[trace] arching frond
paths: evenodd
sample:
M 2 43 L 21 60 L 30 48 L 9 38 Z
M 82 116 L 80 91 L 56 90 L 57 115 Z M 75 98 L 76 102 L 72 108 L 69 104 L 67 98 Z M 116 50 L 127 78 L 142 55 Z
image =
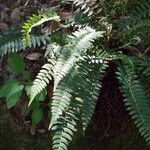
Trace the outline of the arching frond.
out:
M 11 29 L 11 30 L 4 33 L 0 36 L 0 54 L 5 54 L 11 52 L 16 52 L 20 50 L 25 48 L 24 46 L 21 37 L 22 39 L 22 35 L 20 31 L 16 29 Z
M 54 87 L 56 88 L 61 79 L 69 72 L 70 68 L 72 68 L 76 62 L 78 62 L 81 58 L 81 56 L 85 55 L 87 51 L 87 49 L 91 47 L 93 43 L 92 42 L 96 39 L 103 36 L 104 31 L 95 31 L 94 29 L 87 27 L 84 28 L 79 30 L 73 33 L 73 36 L 69 37 L 71 38 L 71 42 L 66 46 L 62 49 L 61 57 L 58 59 L 54 69 L 54 76 L 55 80 Z
M 27 21 L 22 28 L 23 38 L 24 43 L 25 45 L 29 45 L 30 43 L 30 34 L 32 30 L 32 28 L 36 27 L 37 26 L 41 25 L 45 22 L 53 20 L 58 21 L 59 21 L 59 16 L 57 16 L 57 14 L 53 12 L 51 13 L 39 13 L 38 15 L 34 15 L 28 20 Z
M 64 78 L 57 87 L 55 91 L 54 90 L 54 95 L 52 100 L 51 115 L 52 113 L 50 125 L 50 129 L 54 130 L 53 143 L 53 149 L 57 149 L 58 150 L 62 149 L 67 150 L 68 145 L 72 139 L 74 132 L 77 131 L 77 125 L 81 119 L 81 121 L 83 125 L 83 130 L 85 130 L 93 114 L 101 85 L 101 81 L 100 81 L 103 77 L 104 72 L 107 67 L 107 62 L 104 62 L 100 64 L 90 63 L 92 61 L 88 58 L 85 58 L 85 60 L 81 60 Z
M 132 10 L 134 16 L 136 16 L 141 19 L 147 18 L 150 17 L 150 2 L 146 1 L 148 2 L 139 3 L 136 5 L 136 9 Z
M 36 79 L 34 80 L 32 88 L 31 87 L 30 100 L 29 105 L 31 104 L 35 97 L 35 96 L 41 92 L 46 88 L 47 84 L 49 84 L 49 81 L 53 79 L 53 68 L 56 62 L 54 61 L 56 60 L 50 59 L 49 59 L 47 64 L 44 65 L 36 77 Z
M 140 59 L 137 60 L 136 58 L 135 62 L 135 66 L 139 72 L 140 70 L 141 72 L 141 73 L 148 77 L 150 77 L 150 58 L 148 57 L 144 57 L 146 58 Z
M 20 30 L 15 29 L 11 29 L 11 30 L 7 32 L 2 35 L 1 34 L 0 43 L 0 54 L 4 54 L 12 52 L 17 52 L 23 50 L 25 50 L 27 48 L 24 44 L 22 39 L 22 35 L 20 31 Z M 42 44 L 45 45 L 50 42 L 50 40 L 49 36 L 45 35 L 31 35 L 30 43 L 29 47 L 32 48 L 32 47 L 35 48 L 37 46 L 41 46 Z
M 97 1 L 93 1 L 79 0 L 75 0 L 74 3 L 76 6 L 79 6 L 84 14 L 87 14 L 88 17 L 94 16 L 95 17 L 101 16 L 99 15 L 102 9 L 101 7 L 100 7 L 102 2 Z
M 118 78 L 120 82 L 121 88 L 122 94 L 123 92 L 124 100 L 125 104 L 129 113 L 135 121 L 135 123 L 139 129 L 139 131 L 144 138 L 145 138 L 148 143 L 150 143 L 150 108 L 150 102 L 146 96 L 145 95 L 143 88 L 141 84 L 137 79 L 137 77 L 134 71 L 132 64 L 124 64 L 121 66 L 119 66 L 117 74 Z

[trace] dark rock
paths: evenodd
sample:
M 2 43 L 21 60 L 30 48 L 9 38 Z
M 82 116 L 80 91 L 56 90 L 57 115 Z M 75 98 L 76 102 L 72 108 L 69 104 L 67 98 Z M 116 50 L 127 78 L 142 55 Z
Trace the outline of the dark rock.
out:
M 6 7 L 4 8 L 4 12 L 6 12 L 6 13 L 10 11 L 10 8 Z
M 3 11 L 5 7 L 4 5 L 0 4 L 0 11 Z
M 16 24 L 20 22 L 21 20 L 21 11 L 18 9 L 20 8 L 16 8 L 12 11 L 11 16 L 11 22 L 14 24 Z
M 3 31 L 1 32 L 6 31 L 8 30 L 8 25 L 5 23 L 0 23 L 0 31 Z
M 4 11 L 1 12 L 1 16 L 0 20 L 3 22 L 7 22 L 9 19 L 9 18 L 8 14 Z

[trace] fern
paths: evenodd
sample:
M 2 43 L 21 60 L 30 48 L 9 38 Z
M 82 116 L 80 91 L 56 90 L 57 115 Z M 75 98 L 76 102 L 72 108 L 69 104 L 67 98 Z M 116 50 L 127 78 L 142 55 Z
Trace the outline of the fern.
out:
M 69 72 L 70 68 L 72 68 L 73 67 L 75 63 L 79 61 L 81 56 L 85 55 L 88 48 L 90 48 L 92 46 L 92 42 L 96 39 L 100 37 L 102 37 L 104 32 L 100 31 L 97 32 L 93 29 L 88 27 L 84 27 L 86 28 L 80 29 L 74 33 L 72 34 L 75 36 L 71 36 L 71 42 L 62 50 L 61 57 L 57 61 L 56 65 L 54 69 L 54 82 L 55 80 L 54 87 L 56 88 L 61 79 Z
M 58 17 L 56 13 L 39 13 L 38 15 L 34 15 L 28 20 L 27 21 L 22 28 L 23 38 L 24 43 L 25 45 L 29 45 L 30 43 L 30 33 L 34 27 L 36 27 L 44 23 L 45 22 L 53 20 L 58 21 L 59 21 L 59 15 Z
M 146 34 L 149 33 L 148 31 L 150 28 L 150 4 L 149 2 L 145 2 L 141 4 L 140 2 L 137 6 L 136 4 L 136 8 L 131 16 L 133 18 L 132 21 L 133 19 L 133 24 L 131 30 L 131 34 L 144 35 L 146 33 Z M 145 32 L 147 31 L 147 33 Z
M 87 14 L 88 17 L 97 17 L 95 18 L 99 17 L 102 10 L 101 5 L 102 2 L 97 1 L 93 1 L 79 0 L 75 0 L 74 3 L 76 6 L 80 7 L 83 13 L 86 14 Z
M 140 59 L 135 61 L 135 64 L 136 70 L 139 74 L 140 78 L 142 82 L 142 84 L 144 88 L 146 96 L 150 99 L 150 88 L 149 84 L 150 86 L 150 80 L 149 82 L 150 76 L 150 59 L 146 57 L 147 58 Z
M 40 93 L 46 88 L 47 84 L 49 84 L 49 81 L 53 79 L 53 67 L 55 64 L 55 60 L 53 60 L 49 59 L 47 64 L 44 65 L 36 77 L 36 78 L 33 83 L 33 87 L 32 85 L 30 96 L 31 94 L 29 105 L 31 104 L 37 94 L 38 95 Z
M 20 30 L 15 29 L 11 29 L 11 30 L 7 32 L 2 35 L 1 34 L 0 43 L 0 54 L 4 54 L 12 52 L 17 52 L 23 50 L 27 49 L 26 48 L 26 47 L 23 42 L 22 38 L 22 34 L 21 34 Z M 35 48 L 37 46 L 41 46 L 42 44 L 45 45 L 50 42 L 50 40 L 49 36 L 45 35 L 31 35 L 30 43 L 29 47 L 31 48 L 31 47 Z
M 127 109 L 132 117 L 135 121 L 135 123 L 139 129 L 139 131 L 144 138 L 145 138 L 148 143 L 150 143 L 150 119 L 149 115 L 150 113 L 149 106 L 150 108 L 150 103 L 146 96 L 145 96 L 143 88 L 141 84 L 137 79 L 137 77 L 135 74 L 133 66 L 131 63 L 127 63 L 129 64 L 124 64 L 121 66 L 119 66 L 117 74 L 119 80 L 121 85 L 121 90 L 125 99 L 124 100 L 125 104 L 127 107 Z
M 44 90 L 51 80 L 54 81 L 54 85 L 52 101 L 50 101 L 51 115 L 49 129 L 53 130 L 53 150 L 67 150 L 69 143 L 73 140 L 74 134 L 78 130 L 78 126 L 82 125 L 83 134 L 84 133 L 92 117 L 102 84 L 102 80 L 109 65 L 110 61 L 118 65 L 117 78 L 119 79 L 121 92 L 123 93 L 125 104 L 129 113 L 135 121 L 141 135 L 145 137 L 146 141 L 150 144 L 150 109 L 150 104 L 149 100 L 150 96 L 149 79 L 150 75 L 149 58 L 144 57 L 145 53 L 140 53 L 142 58 L 134 58 L 123 54 L 124 52 L 116 52 L 116 50 L 123 50 L 121 44 L 130 45 L 135 38 L 135 37 L 142 41 L 145 35 L 148 37 L 147 35 L 150 24 L 150 11 L 149 2 L 142 3 L 142 1 L 139 3 L 135 0 L 131 2 L 126 0 L 104 1 L 94 0 L 68 0 L 77 6 L 73 11 L 76 10 L 73 16 L 77 14 L 79 15 L 79 19 L 70 18 L 72 19 L 70 24 L 76 26 L 64 26 L 62 21 L 59 28 L 54 31 L 59 31 L 59 34 L 55 32 L 46 34 L 34 35 L 32 33 L 33 29 L 40 26 L 44 27 L 46 21 L 51 21 L 52 24 L 59 21 L 59 17 L 55 12 L 45 13 L 40 12 L 36 15 L 34 15 L 26 22 L 22 28 L 22 32 L 13 30 L 1 36 L 0 43 L 0 54 L 19 51 L 28 47 L 44 46 L 46 50 L 45 57 L 49 58 L 48 61 L 41 69 L 33 83 L 30 94 L 30 106 L 36 96 Z M 111 52 L 104 49 L 110 49 L 113 47 L 117 48 Z M 73 30 L 74 32 L 69 37 L 67 33 Z M 58 35 L 63 34 L 65 30 L 65 36 L 58 38 Z M 80 15 L 80 11 L 85 19 L 85 21 Z M 130 11 L 131 6 L 133 7 L 133 12 Z M 90 24 L 91 27 L 87 26 L 86 23 Z M 76 8 L 80 8 L 79 13 Z M 63 5 L 65 5 L 65 1 L 63 1 Z M 133 3 L 134 5 L 128 6 Z M 68 6 L 71 3 L 67 3 Z
M 133 15 L 138 17 L 138 18 L 142 19 L 150 17 L 150 2 L 145 2 L 141 3 L 140 2 L 137 6 L 136 4 L 136 8 L 133 12 Z
M 0 43 L 0 54 L 7 54 L 5 53 L 20 51 L 18 50 L 24 49 L 24 46 L 21 39 L 22 36 L 19 30 L 15 29 L 11 29 L 11 30 L 7 32 L 2 35 L 1 34 Z
M 105 70 L 107 66 L 107 62 L 100 64 L 95 65 L 90 63 L 92 61 L 89 59 L 87 59 L 80 61 L 76 67 L 67 75 L 64 78 L 57 87 L 54 93 L 51 110 L 52 114 L 52 116 L 50 124 L 50 129 L 52 126 L 52 130 L 54 130 L 53 143 L 53 149 L 58 149 L 56 150 L 62 149 L 67 150 L 67 147 L 69 143 L 72 139 L 74 133 L 77 129 L 77 125 L 80 119 L 83 125 L 84 132 L 93 114 L 99 92 L 101 85 L 100 79 L 102 79 L 104 71 Z
M 147 77 L 150 77 L 150 59 L 147 57 L 142 59 L 136 60 L 135 61 L 135 68 L 136 66 L 138 73 L 139 71 L 141 75 L 141 73 Z
M 102 86 L 101 80 L 103 79 L 103 76 L 105 72 L 107 67 L 108 67 L 107 63 L 109 63 L 106 61 L 101 62 L 103 63 L 95 63 L 90 66 L 91 71 L 90 71 L 86 74 L 85 79 L 87 79 L 87 80 L 77 84 L 80 88 L 79 93 L 80 96 L 83 100 L 82 112 L 81 116 L 83 128 L 83 131 L 85 131 L 90 121 L 95 109 L 97 99 L 99 95 L 101 86 Z M 86 68 L 86 66 L 84 66 L 81 68 L 81 72 L 85 72 Z M 82 80 L 82 75 L 79 76 L 80 80 L 81 82 Z M 94 62 L 91 59 L 92 63 Z M 87 88 L 88 87 L 90 88 Z M 88 93 L 90 94 L 87 94 Z
M 76 127 L 78 119 L 78 117 L 80 110 L 81 104 L 79 103 L 81 103 L 79 99 L 74 99 L 71 104 L 66 111 L 66 112 L 63 117 L 60 117 L 60 122 L 59 120 L 55 126 L 54 124 L 53 131 L 54 129 L 53 142 L 53 150 L 67 150 L 67 146 L 68 146 L 70 141 L 72 141 L 73 132 L 77 131 L 76 130 Z

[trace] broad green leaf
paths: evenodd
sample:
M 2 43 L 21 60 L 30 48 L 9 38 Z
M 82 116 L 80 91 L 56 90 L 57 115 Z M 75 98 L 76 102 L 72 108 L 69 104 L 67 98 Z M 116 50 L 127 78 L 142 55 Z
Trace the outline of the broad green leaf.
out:
M 32 117 L 32 124 L 35 125 L 37 124 L 42 120 L 43 116 L 43 111 L 40 109 L 35 109 L 37 110 L 33 110 Z
M 8 64 L 11 70 L 15 72 L 16 74 L 20 74 L 24 72 L 25 68 L 25 64 L 23 60 L 19 54 L 15 53 L 10 53 L 8 57 Z
M 10 108 L 14 106 L 15 106 L 15 105 L 19 99 L 22 93 L 24 86 L 21 84 L 16 80 L 11 79 L 11 80 L 6 81 L 6 82 L 0 90 L 0 98 L 5 97 L 6 99 L 7 107 Z
M 24 87 L 24 85 L 23 85 L 18 82 L 17 82 L 13 84 L 12 83 L 10 91 L 7 93 L 6 97 L 10 97 L 16 94 L 19 94 L 21 91 L 22 93 L 22 91 Z
M 13 85 L 16 84 L 17 81 L 12 79 L 11 80 L 7 80 L 4 84 L 0 89 L 0 98 L 6 97 L 9 92 L 12 88 Z
M 45 100 L 47 94 L 46 90 L 43 90 L 42 92 L 38 94 L 35 98 L 35 100 L 40 102 Z
M 21 89 L 18 93 L 14 93 L 16 94 L 9 96 L 11 97 L 6 97 L 6 100 L 8 109 L 9 109 L 16 105 L 17 101 L 18 101 L 22 93 L 22 91 Z
M 28 81 L 30 81 L 30 75 L 28 71 L 24 71 L 23 74 L 23 78 Z

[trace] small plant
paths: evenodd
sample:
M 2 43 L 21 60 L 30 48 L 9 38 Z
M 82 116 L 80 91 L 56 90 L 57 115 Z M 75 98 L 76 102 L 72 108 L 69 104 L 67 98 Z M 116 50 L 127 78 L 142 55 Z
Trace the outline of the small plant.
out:
M 29 73 L 25 68 L 25 64 L 21 56 L 16 53 L 10 53 L 8 56 L 8 65 L 13 75 L 7 80 L 1 88 L 0 91 L 0 98 L 5 98 L 8 110 L 14 107 L 17 103 L 17 102 L 21 101 L 21 97 L 25 91 L 28 96 L 30 94 L 32 82 L 31 82 Z M 40 109 L 40 102 L 44 101 L 46 97 L 46 92 L 44 89 L 42 92 L 35 97 L 35 102 L 29 107 L 29 111 L 32 111 L 32 124 L 35 125 L 39 123 L 42 120 L 43 116 L 43 111 L 41 107 Z
M 74 3 L 75 11 L 73 16 L 63 24 L 64 23 L 57 14 L 52 12 L 44 14 L 40 12 L 38 15 L 34 15 L 26 22 L 22 28 L 23 38 L 21 42 L 23 46 L 16 48 L 16 52 L 27 47 L 42 46 L 45 51 L 45 57 L 47 58 L 47 62 L 42 68 L 38 74 L 31 87 L 27 90 L 30 97 L 29 106 L 32 110 L 34 108 L 32 115 L 32 120 L 34 124 L 39 123 L 43 116 L 43 112 L 38 102 L 37 95 L 41 94 L 46 88 L 50 81 L 54 83 L 53 91 L 53 95 L 50 99 L 50 121 L 49 130 L 53 130 L 53 150 L 67 150 L 69 143 L 72 141 L 74 133 L 78 130 L 78 126 L 80 125 L 84 134 L 93 114 L 102 85 L 102 81 L 110 63 L 115 63 L 116 77 L 120 84 L 120 89 L 124 98 L 124 102 L 129 113 L 135 121 L 136 126 L 138 127 L 139 131 L 146 141 L 150 144 L 150 93 L 149 84 L 150 70 L 149 66 L 150 58 L 148 57 L 149 53 L 149 48 L 143 51 L 136 48 L 137 44 L 145 43 L 147 46 L 149 35 L 145 33 L 149 32 L 149 2 L 137 1 L 132 2 L 116 0 L 115 1 L 89 2 L 82 0 L 76 0 Z M 14 85 L 16 90 L 19 94 L 17 96 L 22 92 L 24 86 L 15 81 L 10 80 L 2 87 L 1 91 L 5 91 L 1 97 L 6 97 L 6 101 L 13 103 L 13 104 L 7 106 L 14 106 L 17 100 L 14 103 L 10 98 L 10 94 L 6 93 L 6 87 L 10 85 Z M 46 22 L 49 22 L 51 31 L 47 33 L 38 32 L 38 36 L 42 37 L 41 40 L 34 38 L 36 35 L 34 29 L 41 29 Z M 3 46 L 0 42 L 0 52 L 3 53 L 15 51 L 14 46 L 8 47 L 7 45 L 7 50 L 4 50 Z M 9 45 L 15 41 L 13 37 L 5 44 Z M 130 10 L 130 6 L 134 6 L 132 12 Z M 45 98 L 46 94 L 45 92 L 42 100 Z M 19 65 L 11 68 L 16 69 Z M 80 12 L 76 11 L 80 7 Z M 6 38 L 5 34 L 2 39 Z M 22 73 L 23 69 L 18 73 Z M 63 5 L 66 3 L 63 0 Z M 32 106 L 37 104 L 37 107 Z M 72 4 L 72 2 L 66 2 Z

